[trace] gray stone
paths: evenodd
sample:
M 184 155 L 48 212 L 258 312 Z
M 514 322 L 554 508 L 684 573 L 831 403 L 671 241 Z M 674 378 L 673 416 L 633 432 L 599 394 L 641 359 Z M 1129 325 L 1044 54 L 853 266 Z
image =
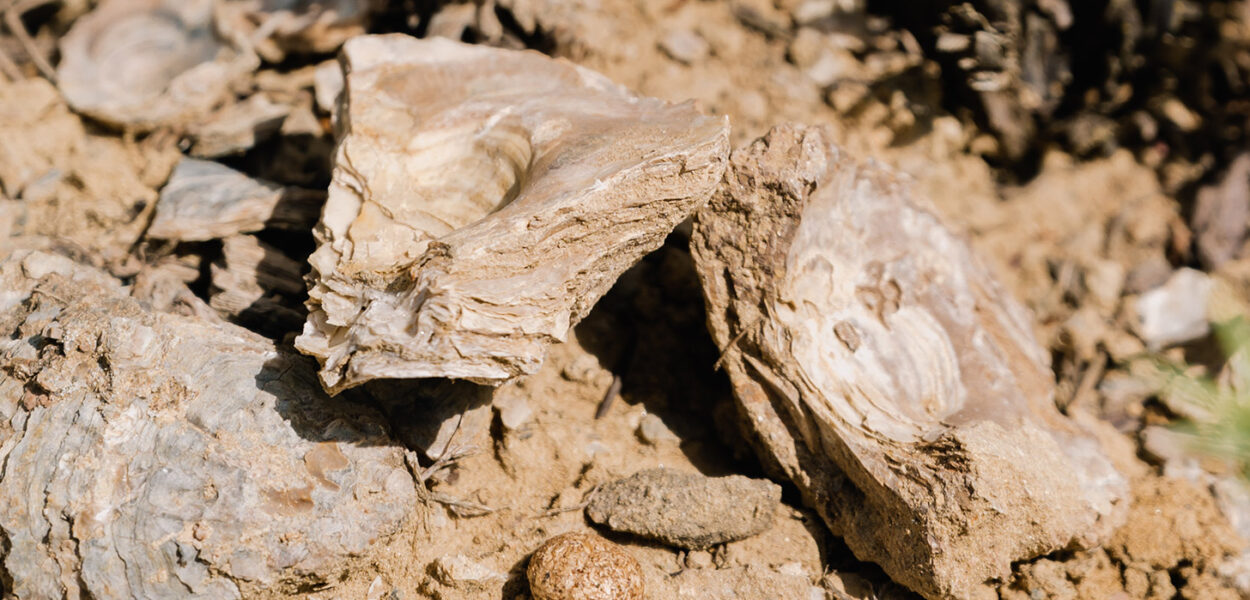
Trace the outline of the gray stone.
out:
M 762 532 L 771 526 L 781 497 L 781 488 L 772 482 L 753 479 L 738 475 L 716 478 L 658 468 L 641 471 L 629 477 L 604 485 L 594 496 L 587 508 L 587 515 L 594 522 L 618 531 L 631 533 L 681 548 L 705 549 L 715 545 L 747 538 Z

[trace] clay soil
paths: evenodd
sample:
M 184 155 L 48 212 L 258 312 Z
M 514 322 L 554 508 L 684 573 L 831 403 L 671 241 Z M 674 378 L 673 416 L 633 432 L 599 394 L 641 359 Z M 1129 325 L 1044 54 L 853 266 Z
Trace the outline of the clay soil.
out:
M 1046 119 L 1021 156 L 1008 155 L 977 107 L 952 90 L 951 66 L 931 57 L 918 25 L 875 14 L 848 65 L 865 84 L 861 95 L 819 83 L 806 69 L 790 2 L 600 0 L 568 3 L 499 2 L 499 30 L 466 17 L 457 29 L 453 4 L 395 2 L 370 28 L 430 35 L 432 17 L 467 41 L 534 48 L 592 68 L 639 93 L 674 101 L 694 100 L 706 112 L 730 115 L 735 146 L 787 121 L 831 125 L 845 148 L 899 168 L 940 207 L 949 225 L 967 236 L 1015 296 L 1032 311 L 1039 340 L 1051 350 L 1061 409 L 1073 417 L 1112 423 L 1118 466 L 1135 480 L 1130 518 L 1105 547 L 1067 551 L 1019 564 L 998 591 L 1001 598 L 1237 598 L 1250 596 L 1250 502 L 1231 464 L 1150 445 L 1148 434 L 1181 418 L 1133 371 L 1134 359 L 1148 350 L 1134 327 L 1133 299 L 1182 266 L 1205 270 L 1236 308 L 1250 300 L 1250 255 L 1240 252 L 1217 268 L 1204 267 L 1195 253 L 1194 192 L 1221 177 L 1231 160 L 1222 150 L 1246 141 L 1237 131 L 1219 147 L 1171 148 L 1124 138 L 1091 150 L 1045 134 Z M 564 343 L 553 348 L 540 372 L 502 388 L 492 406 L 391 408 L 392 425 L 401 440 L 412 422 L 458 421 L 451 446 L 460 457 L 434 472 L 407 530 L 377 543 L 376 551 L 332 577 L 280 590 L 256 591 L 257 597 L 362 598 L 527 598 L 524 569 L 531 552 L 547 538 L 568 531 L 594 531 L 622 545 L 642 564 L 649 598 L 912 598 L 874 566 L 857 560 L 788 486 L 774 526 L 758 536 L 706 551 L 686 552 L 594 528 L 582 510 L 597 486 L 656 465 L 711 475 L 765 476 L 749 446 L 741 439 L 728 380 L 719 370 L 683 227 L 627 274 Z M 314 188 L 328 179 L 329 119 L 321 112 L 320 131 L 281 134 L 228 163 L 255 176 Z M 208 263 L 220 252 L 220 243 L 134 245 L 130 257 L 92 257 L 90 245 L 79 241 L 54 247 L 131 278 L 148 266 L 180 261 L 203 273 L 189 288 L 207 298 Z M 310 67 L 332 56 L 315 54 L 264 67 L 253 87 L 264 88 L 272 76 L 304 94 L 311 90 Z M 118 139 L 134 152 L 167 159 L 172 143 L 157 133 L 134 140 L 89 123 L 87 135 Z M 0 231 L 58 235 L 71 217 L 50 208 L 19 224 L 0 222 Z M 267 232 L 261 238 L 302 262 L 313 246 L 310 234 Z M 37 43 L 51 56 L 62 24 L 47 10 L 29 18 Z M 1168 356 L 1219 370 L 1208 338 L 1168 351 Z M 37 135 L 39 122 L 8 119 L 0 137 Z M 293 330 L 265 321 L 254 328 L 286 344 Z M 523 403 L 532 412 L 518 423 L 502 418 L 508 406 Z M 695 36 L 704 46 L 678 48 L 673 36 Z M 1070 108 L 1066 118 L 1101 114 L 1092 106 Z M 24 51 L 8 36 L 0 46 L 17 58 Z M 617 377 L 620 397 L 602 404 Z M 1225 28 L 1246 27 L 1229 12 Z M 72 201 L 58 210 L 88 210 Z M 61 118 L 49 109 L 36 119 Z

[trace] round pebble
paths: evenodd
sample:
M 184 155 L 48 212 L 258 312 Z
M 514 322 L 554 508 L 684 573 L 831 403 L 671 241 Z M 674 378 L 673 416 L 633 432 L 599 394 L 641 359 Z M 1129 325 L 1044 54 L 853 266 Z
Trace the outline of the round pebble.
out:
M 534 600 L 642 600 L 644 587 L 641 567 L 635 559 L 615 544 L 594 535 L 578 533 L 566 533 L 549 539 L 533 553 L 526 573 Z

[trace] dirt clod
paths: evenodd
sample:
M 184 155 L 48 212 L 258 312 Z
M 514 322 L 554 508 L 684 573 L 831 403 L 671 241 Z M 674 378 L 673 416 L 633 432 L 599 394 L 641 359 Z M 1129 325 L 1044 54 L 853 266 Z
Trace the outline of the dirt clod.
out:
M 700 549 L 753 536 L 771 526 L 781 495 L 780 487 L 768 481 L 751 479 L 739 475 L 715 478 L 658 468 L 641 471 L 629 477 L 605 485 L 587 507 L 587 514 L 591 520 L 617 531 L 628 532 L 681 548 Z

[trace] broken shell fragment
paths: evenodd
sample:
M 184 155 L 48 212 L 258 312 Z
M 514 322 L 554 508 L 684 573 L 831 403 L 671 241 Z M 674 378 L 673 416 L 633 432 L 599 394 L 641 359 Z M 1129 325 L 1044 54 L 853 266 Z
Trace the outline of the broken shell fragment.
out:
M 993 596 L 989 582 L 1009 575 L 1012 562 L 1068 547 L 1095 544 L 1122 516 L 1126 484 L 1090 432 L 1059 413 L 1053 403 L 1053 379 L 1045 352 L 1035 340 L 1026 313 L 998 285 L 963 240 L 944 227 L 931 207 L 912 197 L 899 178 L 883 168 L 856 163 L 834 146 L 826 129 L 785 126 L 733 153 L 722 190 L 696 215 L 691 247 L 704 287 L 710 327 L 724 354 L 738 404 L 763 458 L 777 474 L 789 477 L 859 558 L 879 563 L 893 578 L 931 599 Z
M 315 223 L 324 200 L 324 192 L 291 187 L 287 187 L 251 178 L 245 174 L 213 161 L 185 158 L 178 163 L 165 186 L 161 190 L 154 217 L 146 235 L 151 238 L 184 241 L 202 241 L 229 237 L 241 233 L 260 231 L 266 228 L 306 230 Z
M 726 119 L 701 116 L 694 107 L 634 96 L 596 73 L 539 54 L 471 46 L 443 39 L 420 40 L 402 35 L 360 36 L 345 44 L 342 57 L 347 78 L 338 116 L 341 132 L 327 203 L 316 233 L 320 245 L 309 261 L 313 267 L 308 320 L 296 346 L 321 361 L 323 385 L 333 393 L 375 378 L 448 377 L 495 385 L 537 370 L 550 343 L 562 340 L 625 269 L 660 245 L 673 228 L 708 199 L 723 171 L 728 144 Z
M 77 111 L 114 126 L 143 131 L 166 125 L 181 126 L 206 113 L 227 98 L 233 81 L 258 67 L 258 59 L 245 45 L 220 35 L 214 23 L 214 3 L 210 0 L 108 0 L 76 22 L 60 43 L 62 61 L 58 69 L 58 84 L 68 103 Z

